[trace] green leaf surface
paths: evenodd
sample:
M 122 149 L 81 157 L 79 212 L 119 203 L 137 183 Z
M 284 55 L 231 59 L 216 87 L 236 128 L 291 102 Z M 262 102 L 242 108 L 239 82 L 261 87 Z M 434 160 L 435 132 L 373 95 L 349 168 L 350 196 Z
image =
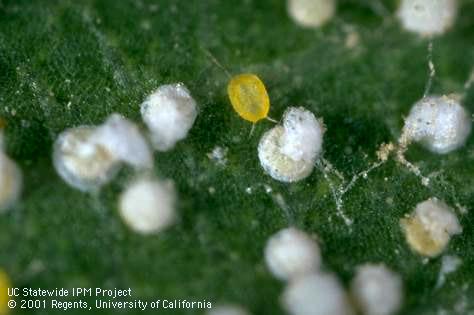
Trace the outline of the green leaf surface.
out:
M 6 120 L 6 152 L 23 168 L 24 188 L 20 202 L 0 217 L 0 266 L 9 273 L 15 286 L 37 288 L 86 287 L 131 288 L 137 300 L 178 299 L 239 303 L 255 314 L 284 314 L 278 300 L 284 285 L 272 277 L 263 263 L 263 248 L 269 235 L 291 224 L 319 237 L 325 268 L 337 274 L 346 286 L 360 263 L 381 261 L 403 276 L 405 300 L 400 314 L 469 314 L 474 311 L 474 220 L 471 212 L 459 215 L 464 233 L 453 238 L 445 254 L 460 256 L 463 265 L 449 276 L 443 288 L 435 289 L 442 258 L 425 260 L 408 248 L 399 225 L 400 218 L 413 210 L 416 204 L 430 197 L 438 197 L 454 207 L 458 205 L 472 211 L 474 204 L 474 136 L 461 150 L 445 155 L 435 155 L 413 144 L 406 157 L 434 179 L 428 188 L 404 167 L 391 160 L 359 181 L 344 198 L 344 213 L 354 221 L 349 227 L 338 214 L 331 190 L 321 171 L 315 170 L 307 180 L 292 184 L 280 184 L 264 173 L 258 162 L 257 147 L 260 136 L 274 125 L 268 121 L 260 122 L 249 139 L 251 124 L 240 119 L 232 109 L 226 96 L 227 75 L 209 58 L 208 51 L 232 74 L 250 72 L 258 74 L 267 86 L 272 105 L 269 116 L 278 120 L 288 106 L 304 106 L 323 119 L 327 129 L 324 140 L 324 157 L 348 179 L 377 161 L 375 153 L 382 142 L 395 142 L 411 105 L 422 97 L 428 75 L 427 60 L 427 40 L 403 31 L 395 18 L 396 1 L 340 1 L 336 17 L 322 29 L 302 29 L 289 18 L 283 0 L 215 0 L 191 1 L 156 0 L 44 1 L 0 1 L 0 116 Z M 199 104 L 200 112 L 189 136 L 168 153 L 155 153 L 155 175 L 174 180 L 179 194 L 180 223 L 161 234 L 143 237 L 130 231 L 119 218 L 116 205 L 119 194 L 134 174 L 125 168 L 113 182 L 96 194 L 85 194 L 66 185 L 55 172 L 51 159 L 52 144 L 59 133 L 69 127 L 103 122 L 108 115 L 116 111 L 141 124 L 139 105 L 158 85 L 184 81 Z M 453 30 L 433 41 L 433 61 L 437 69 L 432 94 L 463 94 L 465 107 L 474 113 L 474 89 L 463 88 L 474 66 L 474 0 L 464 0 Z M 217 145 L 228 149 L 226 166 L 218 165 L 206 155 Z M 16 310 L 17 314 L 61 314 L 65 312 L 48 310 Z M 346 47 L 349 34 L 357 34 L 359 41 L 355 48 Z M 179 309 L 172 314 L 200 314 L 204 311 Z M 100 314 L 117 314 L 111 309 Z M 84 314 L 71 309 L 70 314 Z

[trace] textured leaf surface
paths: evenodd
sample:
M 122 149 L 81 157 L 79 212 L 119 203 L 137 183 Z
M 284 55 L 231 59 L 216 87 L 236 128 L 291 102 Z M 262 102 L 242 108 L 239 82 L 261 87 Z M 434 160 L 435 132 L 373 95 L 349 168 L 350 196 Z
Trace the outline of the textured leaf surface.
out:
M 440 290 L 435 288 L 442 259 L 425 261 L 407 248 L 398 220 L 419 202 L 435 196 L 454 206 L 458 203 L 471 211 L 474 205 L 474 136 L 461 150 L 440 157 L 413 145 L 407 157 L 434 178 L 428 188 L 404 168 L 391 160 L 362 180 L 345 196 L 344 212 L 354 221 L 349 228 L 336 213 L 335 203 L 323 174 L 317 170 L 305 181 L 289 185 L 278 183 L 263 173 L 257 158 L 258 139 L 273 123 L 260 122 L 249 140 L 250 124 L 240 119 L 232 110 L 224 90 L 228 80 L 225 72 L 214 65 L 205 51 L 210 51 L 231 73 L 254 72 L 266 83 L 272 105 L 269 116 L 278 120 L 287 106 L 304 106 L 323 118 L 328 130 L 325 136 L 324 155 L 347 179 L 376 161 L 375 151 L 382 142 L 396 141 L 409 107 L 422 96 L 427 78 L 427 41 L 402 31 L 394 17 L 395 1 L 340 1 L 337 17 L 321 30 L 304 30 L 289 20 L 283 0 L 221 1 L 217 0 L 199 1 L 0 1 L 0 115 L 7 120 L 7 151 L 24 170 L 24 190 L 21 202 L 0 218 L 0 265 L 10 274 L 16 286 L 49 288 L 64 287 L 131 287 L 136 299 L 206 299 L 215 302 L 236 302 L 248 307 L 254 314 L 283 314 L 277 301 L 283 286 L 264 267 L 262 249 L 268 236 L 290 223 L 319 236 L 326 269 L 336 272 L 347 285 L 360 262 L 384 262 L 403 276 L 406 299 L 401 314 L 466 314 L 474 311 L 474 220 L 471 212 L 460 216 L 464 232 L 453 239 L 446 253 L 459 256 L 463 263 Z M 51 163 L 51 146 L 58 133 L 71 126 L 101 123 L 111 112 L 119 112 L 139 123 L 139 104 L 158 84 L 185 82 L 200 105 L 200 113 L 189 137 L 169 153 L 156 153 L 155 174 L 174 180 L 179 191 L 181 222 L 166 232 L 152 237 L 135 236 L 121 221 L 115 208 L 118 195 L 133 174 L 125 169 L 115 181 L 96 195 L 84 194 L 67 186 L 56 174 Z M 453 32 L 434 40 L 433 56 L 437 71 L 433 93 L 465 93 L 465 106 L 474 113 L 474 91 L 463 88 L 474 64 L 474 1 L 464 0 Z M 218 165 L 206 156 L 217 145 L 228 149 L 226 166 Z M 346 40 L 353 31 L 359 35 L 359 44 L 347 49 Z M 177 310 L 176 314 L 197 314 L 201 311 Z M 60 314 L 49 310 L 39 310 L 36 314 Z

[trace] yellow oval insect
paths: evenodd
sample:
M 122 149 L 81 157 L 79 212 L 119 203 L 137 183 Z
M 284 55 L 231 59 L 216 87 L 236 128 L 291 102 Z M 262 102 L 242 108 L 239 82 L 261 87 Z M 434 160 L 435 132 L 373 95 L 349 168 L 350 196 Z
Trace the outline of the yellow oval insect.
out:
M 240 74 L 231 78 L 227 88 L 230 101 L 235 111 L 245 120 L 255 123 L 262 119 L 267 118 L 270 106 L 269 96 L 263 83 L 258 76 L 251 74 Z
M 8 300 L 9 302 L 8 289 L 11 287 L 9 278 L 8 277 L 1 269 L 0 272 L 0 315 L 5 315 L 9 313 Z

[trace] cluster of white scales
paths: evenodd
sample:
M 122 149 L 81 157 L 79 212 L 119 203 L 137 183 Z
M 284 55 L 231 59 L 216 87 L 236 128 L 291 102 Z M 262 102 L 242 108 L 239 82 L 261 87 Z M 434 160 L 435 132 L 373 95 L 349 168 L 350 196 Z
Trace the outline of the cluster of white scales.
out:
M 198 113 L 196 102 L 183 84 L 171 84 L 160 87 L 141 104 L 142 118 L 148 129 L 148 137 L 132 122 L 118 114 L 112 114 L 102 125 L 71 128 L 60 134 L 54 146 L 53 160 L 57 172 L 69 185 L 84 191 L 95 191 L 111 180 L 124 163 L 136 169 L 139 176 L 125 190 L 119 199 L 119 211 L 125 222 L 136 232 L 147 234 L 160 231 L 175 221 L 175 192 L 172 182 L 155 179 L 150 172 L 153 166 L 153 150 L 164 151 L 172 149 L 178 141 L 184 139 L 192 126 Z M 433 153 L 446 154 L 463 146 L 471 131 L 471 116 L 461 104 L 463 99 L 458 96 L 425 96 L 415 103 L 407 117 L 400 137 L 396 143 L 382 144 L 377 154 L 379 160 L 347 181 L 323 157 L 323 140 L 326 129 L 322 120 L 303 107 L 291 107 L 286 110 L 280 123 L 262 135 L 258 148 L 258 156 L 264 171 L 277 181 L 296 182 L 307 178 L 317 166 L 328 181 L 335 199 L 338 212 L 348 225 L 352 221 L 343 214 L 343 195 L 355 185 L 357 180 L 382 165 L 391 157 L 421 178 L 424 185 L 429 185 L 430 179 L 422 175 L 418 168 L 405 159 L 404 154 L 412 142 L 417 142 Z M 318 244 L 303 232 L 289 228 L 270 238 L 265 251 L 268 267 L 277 278 L 290 282 L 282 297 L 283 306 L 292 314 L 351 314 L 348 300 L 335 275 L 317 272 L 321 261 Z M 424 256 L 433 257 L 442 252 L 452 235 L 460 233 L 462 229 L 452 209 L 442 201 L 432 198 L 417 205 L 415 212 L 400 221 L 408 242 L 413 249 Z M 371 314 L 390 314 L 398 309 L 401 299 L 401 284 L 398 276 L 382 265 L 364 265 L 359 268 L 352 287 L 353 295 L 364 312 Z M 457 5 L 456 0 L 403 0 L 397 15 L 405 29 L 427 36 L 441 34 L 451 27 L 455 20 Z M 298 23 L 305 27 L 318 27 L 325 23 L 334 15 L 336 4 L 334 0 L 288 0 L 289 15 Z M 9 207 L 18 198 L 21 186 L 21 174 L 17 166 L 0 150 L 0 210 Z M 344 183 L 336 187 L 328 176 L 332 171 Z M 319 297 L 307 292 L 320 292 Z M 430 61 L 432 76 L 435 69 Z M 300 274 L 309 275 L 301 279 Z

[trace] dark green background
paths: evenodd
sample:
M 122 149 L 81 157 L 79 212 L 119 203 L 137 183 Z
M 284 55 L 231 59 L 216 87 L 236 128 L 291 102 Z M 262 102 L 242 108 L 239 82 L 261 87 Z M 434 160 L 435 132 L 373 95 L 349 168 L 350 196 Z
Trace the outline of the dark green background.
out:
M 277 299 L 284 285 L 271 277 L 264 265 L 262 250 L 269 235 L 291 223 L 319 237 L 325 267 L 338 275 L 346 285 L 354 274 L 354 267 L 363 262 L 384 262 L 403 276 L 406 300 L 401 314 L 433 314 L 444 309 L 449 315 L 474 313 L 474 224 L 472 212 L 460 217 L 464 232 L 452 240 L 446 253 L 459 256 L 464 262 L 441 289 L 434 290 L 441 262 L 439 258 L 423 263 L 423 259 L 409 250 L 399 227 L 399 219 L 419 202 L 435 196 L 454 206 L 456 202 L 473 210 L 474 136 L 462 149 L 447 155 L 434 155 L 415 145 L 409 148 L 408 158 L 418 164 L 424 174 L 436 174 L 430 187 L 424 187 L 417 178 L 391 160 L 359 183 L 346 197 L 345 212 L 355 221 L 350 230 L 337 215 L 327 182 L 318 170 L 302 182 L 288 185 L 276 182 L 262 172 L 257 156 L 257 145 L 262 133 L 274 125 L 266 121 L 257 124 L 255 134 L 248 140 L 251 125 L 235 115 L 224 92 L 228 78 L 201 49 L 209 49 L 231 73 L 254 72 L 265 81 L 271 100 L 270 116 L 278 120 L 287 106 L 304 106 L 323 118 L 328 130 L 325 135 L 324 156 L 348 178 L 374 161 L 379 143 L 396 140 L 410 106 L 422 96 L 427 77 L 427 41 L 405 32 L 394 17 L 396 1 L 340 1 L 337 16 L 321 30 L 302 29 L 288 18 L 284 1 L 270 0 L 137 1 L 115 0 L 87 1 L 12 1 L 0 1 L 0 115 L 7 120 L 7 152 L 24 170 L 24 191 L 20 202 L 0 219 L 0 266 L 8 272 L 17 287 L 131 287 L 134 297 L 148 300 L 170 298 L 234 302 L 244 305 L 254 314 L 283 314 Z M 155 172 L 159 177 L 173 179 L 179 192 L 180 223 L 160 235 L 145 237 L 132 233 L 121 221 L 115 208 L 118 195 L 134 173 L 125 168 L 116 180 L 94 196 L 69 188 L 55 173 L 51 160 L 51 146 L 58 133 L 71 126 L 101 123 L 111 112 L 119 112 L 140 123 L 139 105 L 147 95 L 161 84 L 184 81 L 200 105 L 200 113 L 190 135 L 170 152 L 155 154 Z M 454 30 L 434 40 L 433 56 L 437 71 L 433 93 L 466 93 L 464 105 L 474 112 L 474 88 L 466 92 L 463 87 L 474 64 L 474 0 L 463 1 Z M 229 148 L 226 167 L 218 166 L 205 155 L 217 145 Z M 349 27 L 360 35 L 360 43 L 354 50 L 344 47 Z M 280 193 L 289 207 L 289 216 L 274 201 Z M 65 314 L 43 309 L 36 314 Z M 264 183 L 272 187 L 273 194 L 265 194 Z M 197 314 L 201 311 L 180 311 L 172 314 Z M 246 187 L 252 187 L 254 193 L 246 194 Z M 209 186 L 216 189 L 215 194 L 209 194 Z

